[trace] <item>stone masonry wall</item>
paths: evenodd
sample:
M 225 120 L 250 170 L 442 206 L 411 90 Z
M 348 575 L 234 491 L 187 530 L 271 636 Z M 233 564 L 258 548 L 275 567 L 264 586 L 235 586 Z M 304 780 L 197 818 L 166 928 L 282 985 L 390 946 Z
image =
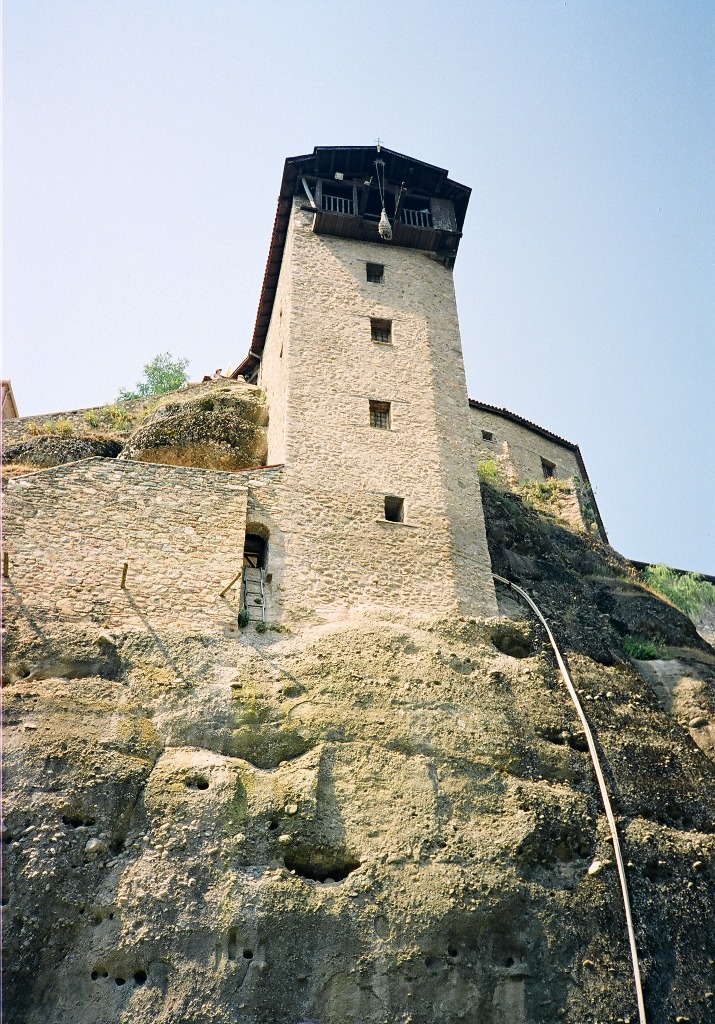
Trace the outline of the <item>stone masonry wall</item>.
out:
M 531 499 L 541 511 L 551 512 L 574 529 L 590 529 L 594 521 L 593 509 L 582 505 L 582 491 L 573 484 L 574 477 L 580 478 L 582 470 L 574 452 L 566 447 L 541 436 L 528 428 L 498 415 L 469 406 L 477 463 L 492 460 L 497 463 L 507 484 L 518 491 L 519 485 L 529 481 L 545 482 L 541 458 L 554 465 L 553 486 L 540 500 L 538 492 L 532 492 Z M 482 438 L 482 430 L 493 433 L 492 441 Z
M 422 252 L 313 234 L 311 215 L 303 213 L 295 202 L 278 292 L 290 301 L 275 304 L 260 379 L 269 396 L 272 428 L 285 421 L 285 495 L 278 499 L 285 536 L 286 600 L 331 606 L 335 600 L 368 605 L 415 607 L 429 612 L 491 614 L 495 607 L 471 437 L 451 271 Z M 370 427 L 369 400 L 391 402 L 391 430 Z M 390 494 L 405 498 L 405 524 L 384 523 L 384 496 Z M 392 345 L 371 341 L 370 317 L 392 320 Z M 281 320 L 290 315 L 289 347 L 284 341 L 280 385 L 276 376 Z M 385 264 L 384 284 L 372 284 L 366 281 L 365 261 Z M 276 458 L 279 448 L 272 446 L 268 460 Z
M 529 429 L 500 416 L 469 406 L 477 460 L 494 460 L 500 464 L 507 479 L 513 482 L 528 480 L 544 480 L 541 458 L 555 465 L 554 475 L 560 479 L 570 479 L 575 476 L 580 476 L 581 471 L 575 455 L 570 449 L 542 437 Z M 481 430 L 492 432 L 494 436 L 493 441 L 482 439 Z
M 410 610 L 427 615 L 457 611 L 449 566 L 433 556 L 436 549 L 426 525 L 418 523 L 393 523 L 384 521 L 383 492 L 350 493 L 305 487 L 298 489 L 286 482 L 286 469 L 281 472 L 253 471 L 250 480 L 247 530 L 264 527 L 268 534 L 267 620 L 319 617 L 326 619 L 341 618 L 350 611 L 371 608 Z
M 220 599 L 220 592 L 241 567 L 247 503 L 247 478 L 232 473 L 99 459 L 91 459 L 21 476 L 8 484 L 5 503 L 5 550 L 9 552 L 10 570 L 5 589 L 5 614 L 20 613 L 41 629 L 60 622 L 90 621 L 109 628 L 116 625 L 151 631 L 178 625 L 209 632 L 235 624 L 241 588 L 237 587 Z M 123 562 L 128 562 L 126 590 L 120 589 Z

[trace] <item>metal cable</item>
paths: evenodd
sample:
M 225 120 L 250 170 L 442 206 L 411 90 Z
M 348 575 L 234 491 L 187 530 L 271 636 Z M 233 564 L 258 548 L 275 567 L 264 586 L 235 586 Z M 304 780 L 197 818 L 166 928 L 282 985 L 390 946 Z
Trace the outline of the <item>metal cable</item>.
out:
M 588 722 L 564 661 L 550 629 L 544 617 L 535 603 L 523 589 L 503 577 L 493 574 L 494 579 L 510 587 L 523 597 L 535 614 L 546 631 L 560 670 L 573 704 L 583 727 L 598 783 L 613 842 L 614 853 L 617 865 L 626 919 L 630 947 L 640 1024 L 647 1024 L 642 988 L 638 955 L 626 877 L 617 828 L 593 736 Z

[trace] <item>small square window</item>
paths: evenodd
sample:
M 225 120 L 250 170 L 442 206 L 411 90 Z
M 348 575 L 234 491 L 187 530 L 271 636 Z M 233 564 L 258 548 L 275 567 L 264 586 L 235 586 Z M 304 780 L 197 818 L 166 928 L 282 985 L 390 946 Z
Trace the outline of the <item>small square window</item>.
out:
M 385 520 L 392 522 L 404 522 L 404 499 L 393 495 L 387 495 L 384 500 Z
M 392 321 L 379 319 L 371 319 L 371 337 L 374 342 L 385 344 L 390 344 L 392 341 Z
M 370 426 L 380 429 L 390 429 L 390 403 L 374 401 L 369 401 L 370 421 Z
M 482 430 L 481 433 L 482 439 L 488 441 L 494 441 L 494 435 L 492 431 Z
M 384 280 L 384 265 L 368 262 L 366 265 L 366 272 L 367 282 L 372 283 L 382 284 Z
M 555 470 L 556 468 L 554 464 L 542 458 L 541 462 L 543 475 L 545 479 L 547 479 L 555 477 Z

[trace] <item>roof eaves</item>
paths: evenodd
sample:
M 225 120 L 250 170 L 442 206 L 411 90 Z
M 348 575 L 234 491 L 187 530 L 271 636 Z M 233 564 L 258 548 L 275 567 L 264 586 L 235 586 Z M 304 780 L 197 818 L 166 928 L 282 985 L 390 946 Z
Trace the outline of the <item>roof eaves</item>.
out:
M 469 405 L 474 408 L 497 415 L 523 426 L 540 435 L 547 439 L 566 447 L 573 451 L 577 450 L 578 446 L 564 438 L 552 432 L 525 418 L 518 415 L 503 407 L 497 407 L 469 398 Z
M 309 154 L 286 159 L 280 187 L 277 207 L 266 266 L 251 345 L 247 356 L 230 376 L 234 379 L 260 361 L 269 324 L 279 278 L 293 198 L 295 183 L 301 165 L 305 165 L 306 172 L 313 155 Z

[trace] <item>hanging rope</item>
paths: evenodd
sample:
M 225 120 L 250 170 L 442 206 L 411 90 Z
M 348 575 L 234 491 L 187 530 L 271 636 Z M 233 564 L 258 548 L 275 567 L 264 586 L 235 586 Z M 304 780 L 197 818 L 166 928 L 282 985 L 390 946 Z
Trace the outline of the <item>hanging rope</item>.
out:
M 523 589 L 503 577 L 493 574 L 495 580 L 507 585 L 523 597 L 535 614 L 546 631 L 563 679 L 582 725 L 596 776 L 611 834 L 622 894 L 629 940 L 640 1024 L 647 1024 L 635 934 L 625 871 L 616 823 L 594 740 L 590 727 L 564 661 L 546 620 L 535 603 Z
M 407 190 L 403 181 L 400 186 L 400 188 L 397 194 L 396 201 L 395 212 L 393 220 L 393 225 L 397 222 L 398 214 L 401 201 L 404 194 Z
M 385 168 L 384 161 L 380 160 L 376 160 L 375 165 L 381 204 L 381 214 L 378 226 L 378 231 L 380 235 L 384 240 L 388 241 L 392 239 L 392 227 L 386 212 L 385 199 Z M 382 179 L 381 181 L 380 170 L 382 170 Z

